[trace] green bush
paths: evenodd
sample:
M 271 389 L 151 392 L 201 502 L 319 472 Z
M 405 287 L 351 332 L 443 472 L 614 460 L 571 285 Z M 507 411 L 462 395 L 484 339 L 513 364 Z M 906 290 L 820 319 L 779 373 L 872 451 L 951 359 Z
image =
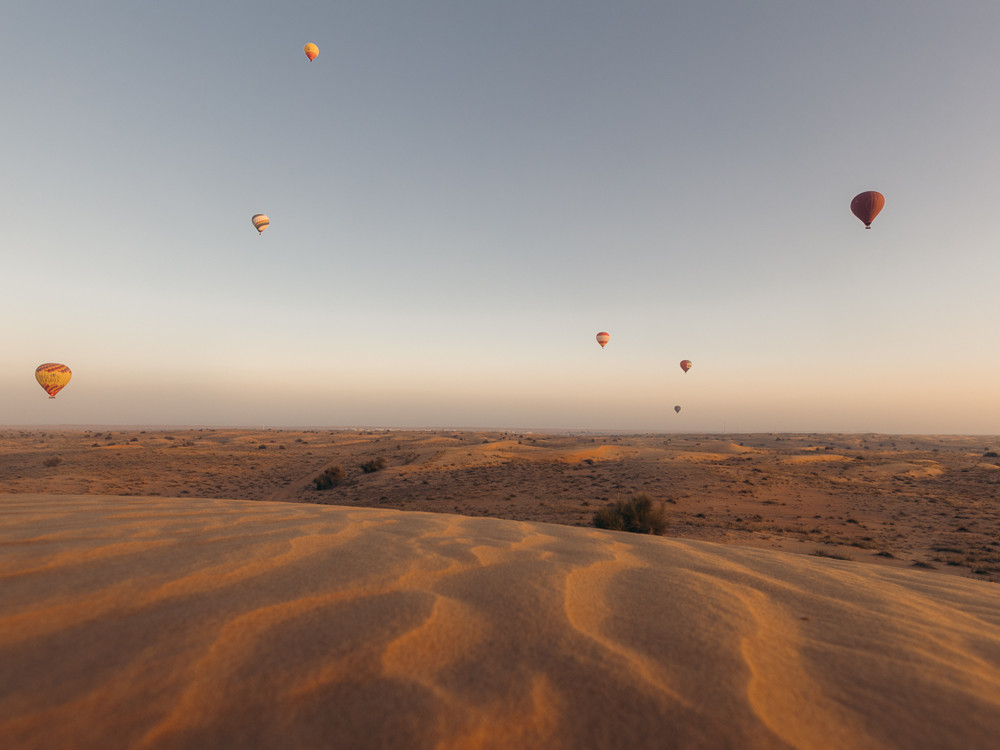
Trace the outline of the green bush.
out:
M 326 469 L 324 472 L 313 480 L 317 491 L 322 490 L 326 490 L 343 483 L 346 477 L 344 470 L 339 464 Z
M 665 505 L 662 501 L 657 504 L 645 493 L 639 493 L 626 500 L 618 500 L 601 509 L 594 514 L 593 523 L 597 528 L 647 534 L 662 535 L 668 527 L 668 521 Z

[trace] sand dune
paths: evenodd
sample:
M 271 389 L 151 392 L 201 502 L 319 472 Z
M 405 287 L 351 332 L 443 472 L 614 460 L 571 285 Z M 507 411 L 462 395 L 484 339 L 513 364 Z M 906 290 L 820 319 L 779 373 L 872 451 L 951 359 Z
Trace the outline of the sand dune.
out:
M 14 428 L 0 431 L 0 488 L 9 493 L 213 497 L 443 512 L 590 527 L 596 509 L 618 498 L 642 492 L 669 504 L 669 536 L 840 557 L 898 568 L 919 567 L 923 572 L 1000 582 L 1000 510 L 997 505 L 1000 436 L 944 436 L 791 434 L 723 435 L 582 435 L 476 431 L 256 430 L 193 428 L 171 430 Z M 335 465 L 342 467 L 344 483 L 319 492 L 313 479 Z M 384 469 L 367 473 L 364 468 L 377 459 Z
M 543 748 L 893 748 L 993 748 L 1000 733 L 1000 588 L 990 583 L 761 550 L 536 523 L 390 510 L 222 500 L 24 494 L 0 496 L 0 732 L 6 747 Z
M 843 462 L 852 460 L 845 456 L 837 454 L 821 453 L 815 453 L 807 455 L 799 455 L 781 458 L 782 462 L 793 464 L 804 464 L 838 462 Z

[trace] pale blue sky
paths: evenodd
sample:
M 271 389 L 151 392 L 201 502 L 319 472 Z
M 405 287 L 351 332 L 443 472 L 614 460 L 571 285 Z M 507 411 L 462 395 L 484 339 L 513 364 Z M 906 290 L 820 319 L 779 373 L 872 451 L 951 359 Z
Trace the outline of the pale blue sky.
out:
M 996 2 L 510 2 L 18 2 L 0 24 L 0 131 L 5 149 L 0 310 L 5 343 L 0 365 L 0 424 L 152 424 L 445 426 L 720 431 L 1000 432 L 1000 199 L 999 6 Z M 72 383 L 52 402 L 32 379 L 36 364 L 62 361 L 74 370 Z M 884 192 L 887 205 L 869 232 L 848 211 L 851 197 L 868 188 Z M 259 238 L 249 217 L 267 212 L 272 226 Z M 308 40 L 321 48 L 311 64 L 301 51 Z M 613 337 L 602 351 L 593 338 L 601 329 Z

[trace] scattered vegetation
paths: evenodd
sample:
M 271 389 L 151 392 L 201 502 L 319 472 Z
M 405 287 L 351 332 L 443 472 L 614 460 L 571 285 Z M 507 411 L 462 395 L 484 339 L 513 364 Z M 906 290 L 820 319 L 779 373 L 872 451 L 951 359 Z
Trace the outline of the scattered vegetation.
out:
M 668 527 L 668 518 L 663 501 L 657 504 L 644 492 L 625 500 L 620 499 L 597 511 L 593 517 L 593 525 L 598 528 L 647 534 L 662 535 Z
M 46 458 L 43 462 L 44 467 L 54 467 L 62 463 L 63 458 L 57 456 Z
M 345 481 L 346 475 L 341 465 L 336 465 L 328 468 L 321 474 L 313 480 L 317 491 L 326 490 L 339 485 Z
M 814 556 L 838 560 L 851 561 L 854 559 L 850 556 L 828 551 L 821 549 L 816 549 L 810 554 Z
M 381 456 L 361 464 L 360 468 L 366 473 L 372 473 L 383 469 L 385 465 L 385 461 Z

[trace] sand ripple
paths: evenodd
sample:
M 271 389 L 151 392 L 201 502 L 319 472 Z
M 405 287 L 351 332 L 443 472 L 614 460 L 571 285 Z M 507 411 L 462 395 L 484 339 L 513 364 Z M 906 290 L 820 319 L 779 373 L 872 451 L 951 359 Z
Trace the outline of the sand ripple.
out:
M 9 747 L 517 748 L 722 747 L 745 748 L 989 748 L 1000 734 L 1000 588 L 993 584 L 765 551 L 523 522 L 380 510 L 218 500 L 0 495 L 0 735 Z

